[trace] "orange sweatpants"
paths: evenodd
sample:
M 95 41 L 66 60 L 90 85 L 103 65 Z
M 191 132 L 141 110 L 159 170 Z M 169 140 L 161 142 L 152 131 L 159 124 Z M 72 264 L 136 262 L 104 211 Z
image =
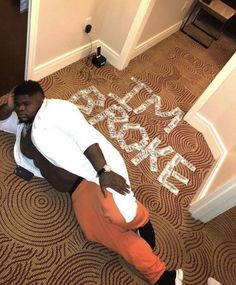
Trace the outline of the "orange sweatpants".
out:
M 84 179 L 79 185 L 72 196 L 73 207 L 77 218 L 84 232 L 88 239 L 102 244 L 121 255 L 125 260 L 131 264 L 145 276 L 151 283 L 155 283 L 160 277 L 166 269 L 165 264 L 161 262 L 159 257 L 155 255 L 147 242 L 134 232 L 134 230 L 146 224 L 149 219 L 149 215 L 147 210 L 141 203 L 137 201 L 137 213 L 135 218 L 131 222 L 127 223 L 119 211 L 114 201 L 111 193 L 107 191 L 107 197 L 104 198 L 99 186 L 92 182 L 87 181 Z

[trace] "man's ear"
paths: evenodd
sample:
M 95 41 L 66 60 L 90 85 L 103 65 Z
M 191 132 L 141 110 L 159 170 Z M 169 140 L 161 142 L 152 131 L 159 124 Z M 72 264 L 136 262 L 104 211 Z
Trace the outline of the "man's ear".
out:
M 45 97 L 43 96 L 45 95 L 40 92 L 37 92 L 35 95 L 37 99 L 37 100 L 39 103 L 43 102 L 43 101 Z

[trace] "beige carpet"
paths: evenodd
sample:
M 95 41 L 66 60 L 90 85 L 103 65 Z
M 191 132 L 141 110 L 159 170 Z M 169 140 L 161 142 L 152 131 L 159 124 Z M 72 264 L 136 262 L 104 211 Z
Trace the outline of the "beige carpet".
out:
M 172 147 L 173 151 L 164 156 L 158 157 L 155 171 L 151 171 L 149 158 L 144 159 L 135 166 L 131 161 L 139 152 L 138 150 L 126 151 L 116 139 L 112 138 L 107 119 L 101 120 L 93 125 L 104 134 L 122 154 L 129 170 L 131 182 L 136 196 L 150 211 L 151 219 L 157 236 L 157 252 L 167 264 L 168 268 L 183 268 L 185 272 L 185 285 L 205 285 L 208 277 L 212 276 L 225 285 L 236 285 L 236 209 L 233 208 L 205 225 L 193 219 L 187 210 L 190 202 L 214 162 L 213 157 L 202 135 L 182 120 L 169 134 L 164 130 L 173 118 L 156 115 L 153 105 L 139 114 L 133 111 L 154 94 L 160 96 L 161 112 L 170 111 L 177 107 L 186 113 L 234 52 L 235 46 L 231 39 L 225 37 L 215 43 L 207 50 L 191 40 L 180 32 L 178 32 L 133 60 L 124 71 L 118 71 L 108 64 L 99 70 L 94 67 L 84 68 L 85 60 L 71 65 L 49 76 L 41 81 L 47 97 L 68 99 L 79 90 L 93 86 L 106 97 L 104 107 L 96 105 L 90 114 L 84 116 L 89 120 L 114 104 L 121 105 L 107 94 L 112 93 L 123 99 L 136 85 L 131 76 L 146 84 L 146 88 L 136 94 L 126 103 L 132 108 L 126 112 L 129 123 L 138 124 L 145 130 L 151 142 L 155 137 L 161 141 L 156 149 Z M 82 285 L 86 284 L 113 285 L 135 285 L 148 284 L 134 269 L 115 253 L 98 244 L 87 241 L 73 214 L 69 195 L 57 192 L 42 179 L 35 178 L 30 182 L 26 182 L 15 176 L 13 172 L 15 166 L 12 149 L 14 142 L 14 136 L 0 132 L 0 214 L 0 285 L 45 285 Z M 183 176 L 168 178 L 170 190 L 173 184 L 180 192 L 174 196 L 158 179 L 163 173 L 167 174 L 166 167 L 176 154 L 187 160 L 177 165 L 174 169 Z M 140 131 L 130 129 L 122 139 L 128 145 L 140 141 Z M 85 95 L 84 99 L 80 98 L 77 103 L 83 105 L 87 104 Z M 117 132 L 124 122 L 119 122 L 114 125 Z M 114 113 L 125 118 L 119 110 Z

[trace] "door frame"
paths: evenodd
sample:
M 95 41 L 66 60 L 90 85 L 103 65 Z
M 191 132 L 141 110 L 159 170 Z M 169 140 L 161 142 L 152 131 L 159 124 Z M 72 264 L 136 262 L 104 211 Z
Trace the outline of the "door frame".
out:
M 25 80 L 27 80 L 32 79 L 33 73 L 33 71 L 35 67 L 36 49 L 37 42 L 38 22 L 39 14 L 40 0 L 29 0 L 28 14 L 27 35 L 26 51 L 25 70 Z
M 139 39 L 143 31 L 148 20 L 148 18 L 156 2 L 156 0 L 144 0 L 146 1 L 141 0 L 137 11 L 126 39 L 120 54 L 119 53 L 119 58 L 118 63 L 116 67 L 117 69 L 122 70 L 127 67 L 132 57 L 133 52 L 135 49 Z
M 183 119 L 197 130 L 202 133 L 216 161 L 210 170 L 191 203 L 190 204 L 189 210 L 193 217 L 205 223 L 216 217 L 220 214 L 226 211 L 236 205 L 236 197 L 235 193 L 236 185 L 236 175 L 229 181 L 223 181 L 214 192 L 210 191 L 215 178 L 220 175 L 221 168 L 224 163 L 226 158 L 230 151 L 225 145 L 225 144 L 213 123 L 201 114 L 201 109 L 207 101 L 213 97 L 215 93 L 227 79 L 236 68 L 236 51 L 233 55 L 209 85 L 197 101 L 188 112 Z

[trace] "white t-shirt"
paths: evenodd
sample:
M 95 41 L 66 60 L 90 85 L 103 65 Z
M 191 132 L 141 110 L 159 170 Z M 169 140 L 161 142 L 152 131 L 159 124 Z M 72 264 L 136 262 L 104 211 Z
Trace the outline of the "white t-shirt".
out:
M 55 165 L 95 183 L 99 184 L 96 171 L 90 162 L 84 154 L 84 151 L 93 144 L 98 143 L 102 151 L 106 161 L 111 167 L 113 171 L 119 174 L 125 178 L 128 184 L 130 184 L 126 166 L 120 154 L 105 137 L 86 121 L 84 117 L 75 105 L 68 101 L 57 99 L 45 99 L 35 118 L 32 127 L 31 138 L 34 145 L 49 161 Z M 22 154 L 20 148 L 20 140 L 21 134 L 24 124 L 18 122 L 17 114 L 13 112 L 10 117 L 3 121 L 0 121 L 0 130 L 16 134 L 16 141 L 14 147 L 14 156 L 16 163 L 34 173 L 35 176 L 42 177 L 39 169 L 35 167 L 33 161 Z M 132 221 L 136 214 L 137 206 L 135 198 L 132 191 L 124 196 L 109 188 L 106 189 L 112 193 L 115 202 L 121 213 L 127 222 Z

